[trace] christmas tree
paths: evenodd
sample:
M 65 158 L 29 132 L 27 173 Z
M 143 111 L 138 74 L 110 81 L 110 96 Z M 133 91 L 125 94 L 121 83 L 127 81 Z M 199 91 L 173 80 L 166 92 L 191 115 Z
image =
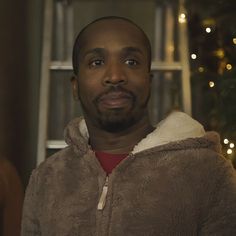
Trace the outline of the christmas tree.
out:
M 226 157 L 231 159 L 236 167 L 236 150 L 234 146 L 236 143 L 236 13 L 236 0 L 230 0 L 226 1 L 218 0 L 219 1 L 207 0 L 201 1 L 186 0 L 189 35 L 189 40 L 191 67 L 191 75 L 193 102 L 193 116 L 202 122 L 206 129 L 218 131 L 221 134 L 223 151 Z

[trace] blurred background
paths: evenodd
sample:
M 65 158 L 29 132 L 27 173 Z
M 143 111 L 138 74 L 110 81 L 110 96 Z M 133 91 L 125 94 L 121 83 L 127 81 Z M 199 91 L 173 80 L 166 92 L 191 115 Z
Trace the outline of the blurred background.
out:
M 81 114 L 81 110 L 78 103 L 74 102 L 70 91 L 71 65 L 71 51 L 75 37 L 82 27 L 95 18 L 106 15 L 119 15 L 127 17 L 134 21 L 144 29 L 151 41 L 153 49 L 153 59 L 152 68 L 154 76 L 150 105 L 150 112 L 153 123 L 159 122 L 169 111 L 175 109 L 182 110 L 190 114 L 204 125 L 206 130 L 216 130 L 221 134 L 223 153 L 235 164 L 236 124 L 236 2 L 232 0 L 188 0 L 182 1 L 166 0 L 69 0 L 38 0 L 10 1 L 2 0 L 0 4 L 0 22 L 1 26 L 0 43 L 0 156 L 9 159 L 17 169 L 24 186 L 27 184 L 31 171 L 46 157 L 64 146 L 63 137 L 63 128 L 70 119 Z

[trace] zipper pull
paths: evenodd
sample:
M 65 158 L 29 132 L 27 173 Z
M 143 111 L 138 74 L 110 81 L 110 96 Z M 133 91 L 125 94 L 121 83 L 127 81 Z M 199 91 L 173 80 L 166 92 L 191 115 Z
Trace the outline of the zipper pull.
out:
M 102 194 L 101 194 L 97 208 L 99 210 L 103 210 L 103 209 L 105 206 L 107 193 L 108 191 L 108 177 L 107 175 L 105 182 L 105 183 L 102 190 Z

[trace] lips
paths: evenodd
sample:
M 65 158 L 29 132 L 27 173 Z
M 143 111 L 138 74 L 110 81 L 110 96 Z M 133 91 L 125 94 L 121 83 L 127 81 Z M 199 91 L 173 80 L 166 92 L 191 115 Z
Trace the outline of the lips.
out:
M 129 105 L 132 103 L 133 97 L 132 95 L 126 92 L 122 91 L 111 91 L 113 92 L 106 93 L 99 97 L 98 101 L 99 105 L 100 105 L 107 108 L 121 108 Z

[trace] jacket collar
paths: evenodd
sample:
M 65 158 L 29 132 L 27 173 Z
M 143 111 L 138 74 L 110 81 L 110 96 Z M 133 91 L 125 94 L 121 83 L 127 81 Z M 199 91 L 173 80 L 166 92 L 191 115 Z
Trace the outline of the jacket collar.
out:
M 154 131 L 148 135 L 135 146 L 132 152 L 134 154 L 148 149 L 166 144 L 172 142 L 184 140 L 190 138 L 195 138 L 204 136 L 205 132 L 203 127 L 200 123 L 193 119 L 188 115 L 182 112 L 173 112 L 166 118 L 159 123 Z M 85 121 L 82 117 L 72 120 L 68 125 L 65 130 L 65 139 L 68 144 L 72 144 L 76 146 L 80 151 L 85 152 L 89 149 L 88 141 L 89 135 Z
M 173 142 L 184 140 L 190 138 L 194 138 L 201 137 L 205 135 L 205 131 L 203 127 L 200 123 L 193 119 L 188 115 L 182 112 L 178 112 L 176 111 L 171 113 L 168 117 L 157 124 L 156 129 L 145 138 L 138 143 L 134 148 L 132 152 L 132 153 L 136 153 L 144 150 L 163 145 L 168 143 Z

